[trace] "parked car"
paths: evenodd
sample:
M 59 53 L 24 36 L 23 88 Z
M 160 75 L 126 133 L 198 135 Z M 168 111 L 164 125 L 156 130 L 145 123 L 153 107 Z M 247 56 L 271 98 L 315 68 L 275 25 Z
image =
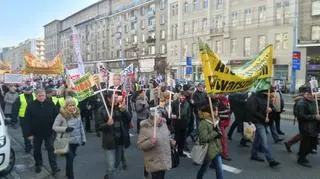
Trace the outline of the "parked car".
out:
M 5 176 L 10 173 L 13 168 L 15 164 L 15 153 L 11 145 L 11 142 L 10 137 L 7 130 L 7 126 L 6 126 L 4 114 L 1 108 L 0 109 L 0 178 Z

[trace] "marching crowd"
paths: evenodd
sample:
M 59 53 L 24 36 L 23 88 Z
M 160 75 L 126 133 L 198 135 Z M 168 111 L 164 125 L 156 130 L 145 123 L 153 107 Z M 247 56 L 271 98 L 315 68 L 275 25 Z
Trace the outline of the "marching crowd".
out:
M 129 94 L 123 95 L 123 88 L 120 75 L 115 75 L 113 79 L 114 86 L 109 87 L 102 96 L 96 95 L 79 102 L 76 97 L 74 92 L 67 87 L 66 83 L 60 82 L 56 84 L 52 79 L 37 89 L 28 82 L 24 86 L 2 85 L 0 102 L 6 117 L 11 119 L 11 126 L 16 129 L 20 123 L 23 135 L 26 153 L 33 151 L 35 163 L 35 172 L 40 173 L 43 166 L 41 148 L 43 141 L 48 153 L 49 161 L 53 175 L 60 171 L 56 161 L 57 154 L 65 155 L 66 161 L 66 176 L 70 179 L 74 179 L 73 164 L 74 159 L 77 155 L 77 147 L 86 145 L 86 133 L 95 131 L 97 137 L 101 137 L 106 167 L 104 179 L 115 179 L 119 170 L 126 170 L 128 162 L 124 151 L 131 145 L 129 129 L 136 128 L 138 135 L 137 146 L 144 154 L 144 178 L 165 179 L 165 172 L 179 166 L 179 157 L 186 157 L 185 151 L 190 151 L 194 155 L 201 155 L 200 150 L 190 150 L 187 145 L 189 136 L 194 143 L 207 146 L 202 159 L 194 163 L 201 166 L 195 177 L 201 179 L 209 167 L 216 170 L 216 178 L 223 179 L 222 160 L 228 161 L 232 160 L 228 149 L 227 140 L 231 140 L 235 129 L 243 135 L 240 141 L 241 146 L 248 147 L 252 142 L 251 155 L 251 160 L 262 162 L 266 160 L 258 155 L 263 153 L 271 168 L 281 164 L 274 159 L 270 151 L 267 136 L 270 132 L 275 143 L 285 140 L 279 136 L 284 135 L 280 123 L 280 115 L 284 110 L 284 103 L 281 92 L 274 87 L 253 93 L 244 92 L 208 95 L 202 83 L 197 84 L 194 89 L 189 85 L 177 85 L 173 88 L 151 79 L 147 85 L 139 84 L 132 79 L 132 89 Z M 305 85 L 299 88 L 299 95 L 295 97 L 294 115 L 299 125 L 299 133 L 290 140 L 284 143 L 287 151 L 292 153 L 291 146 L 300 141 L 300 148 L 298 154 L 298 164 L 307 167 L 312 167 L 306 157 L 316 150 L 320 128 L 320 117 L 317 113 L 317 107 L 310 87 Z M 253 142 L 244 135 L 245 130 L 244 123 L 254 124 L 255 130 Z M 236 118 L 230 126 L 232 112 Z M 95 125 L 91 126 L 91 120 L 95 120 Z M 136 124 L 132 119 L 136 114 Z

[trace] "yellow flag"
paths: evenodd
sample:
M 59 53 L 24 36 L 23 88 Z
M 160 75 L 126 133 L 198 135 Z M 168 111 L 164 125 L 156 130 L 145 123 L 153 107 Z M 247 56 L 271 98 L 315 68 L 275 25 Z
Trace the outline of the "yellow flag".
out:
M 202 66 L 205 80 L 206 90 L 209 93 L 225 93 L 241 91 L 249 89 L 253 85 L 256 80 L 261 79 L 268 78 L 272 76 L 273 68 L 272 70 L 273 56 L 273 49 L 272 45 L 267 46 L 265 49 L 260 52 L 260 54 L 241 70 L 236 73 L 234 72 L 222 62 L 218 56 L 209 48 L 207 44 L 202 44 L 200 41 L 200 50 Z

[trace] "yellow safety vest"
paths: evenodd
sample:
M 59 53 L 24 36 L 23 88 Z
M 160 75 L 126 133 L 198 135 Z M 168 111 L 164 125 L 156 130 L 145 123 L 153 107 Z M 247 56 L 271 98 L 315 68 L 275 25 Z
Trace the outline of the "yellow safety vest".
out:
M 27 102 L 24 94 L 20 94 L 19 96 L 20 100 L 20 103 L 19 114 L 18 114 L 20 118 L 24 118 L 25 116 L 26 109 L 28 104 Z M 33 98 L 34 101 L 36 99 L 35 94 L 32 94 Z
M 60 99 L 55 96 L 52 96 L 52 102 L 56 105 L 58 102 L 59 100 Z
M 61 108 L 63 106 L 65 102 L 65 98 L 63 97 L 61 98 L 59 98 L 59 103 Z M 78 99 L 73 97 L 74 101 L 75 101 L 75 105 L 78 106 L 79 102 Z

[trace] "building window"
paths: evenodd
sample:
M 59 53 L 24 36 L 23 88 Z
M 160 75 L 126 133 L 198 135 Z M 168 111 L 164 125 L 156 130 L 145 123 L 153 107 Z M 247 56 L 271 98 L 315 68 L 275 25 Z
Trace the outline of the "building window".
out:
M 259 49 L 260 51 L 264 49 L 266 45 L 266 36 L 262 35 L 258 37 L 258 41 Z
M 136 15 L 135 14 L 135 10 L 132 10 L 130 14 L 131 14 L 131 17 L 135 17 Z
M 138 40 L 137 37 L 137 35 L 133 35 L 132 38 L 133 43 L 136 44 Z
M 192 56 L 193 58 L 197 57 L 198 51 L 198 44 L 194 44 L 196 43 L 192 44 Z
M 222 30 L 223 26 L 223 22 L 222 17 L 221 15 L 217 15 L 216 18 L 216 28 L 218 31 Z
M 155 19 L 156 18 L 152 17 L 148 19 L 148 26 L 154 26 L 155 24 Z
M 183 56 L 186 57 L 187 55 L 188 49 L 188 45 L 185 44 L 183 50 Z
M 252 20 L 251 9 L 246 9 L 245 12 L 245 24 L 248 25 L 252 23 Z
M 314 40 L 320 40 L 320 25 L 314 25 L 316 26 L 312 26 L 312 30 L 310 31 L 312 31 L 311 35 L 311 39 Z
M 143 16 L 145 15 L 145 7 L 141 7 L 140 11 L 140 15 Z
M 197 20 L 193 20 L 193 33 L 197 33 L 198 25 L 198 21 Z
M 185 2 L 184 5 L 184 13 L 188 13 L 188 6 L 189 8 L 188 2 Z
M 155 32 L 150 32 L 149 35 L 149 37 L 155 39 Z
M 283 8 L 284 14 L 283 12 L 284 20 L 284 24 L 286 24 L 290 23 L 290 5 L 288 1 L 284 1 L 286 2 L 283 2 Z
M 184 22 L 184 34 L 186 35 L 188 32 L 188 23 L 186 22 Z
M 200 5 L 199 0 L 193 0 L 193 4 L 194 10 L 198 10 L 200 7 Z
M 135 22 L 132 22 L 131 25 L 131 30 L 136 30 L 137 28 L 136 29 L 137 25 Z
M 207 18 L 203 18 L 202 23 L 202 29 L 203 31 L 207 29 Z
M 170 12 L 171 10 L 171 16 L 177 16 L 178 14 L 178 4 L 176 3 L 172 3 L 170 7 L 171 8 Z
M 277 49 L 281 49 L 281 48 L 282 44 L 281 46 L 282 42 L 282 34 L 280 33 L 276 33 L 275 36 L 275 48 Z
M 141 38 L 141 42 L 145 42 L 146 38 L 145 40 L 145 34 L 142 34 Z
M 148 47 L 149 49 L 148 50 L 150 55 L 154 55 L 155 53 L 155 46 L 150 46 Z
M 167 45 L 163 44 L 161 46 L 161 54 L 165 54 L 166 52 L 166 46 Z
M 208 0 L 204 0 L 203 3 L 203 8 L 208 8 Z
M 223 6 L 223 0 L 216 0 L 217 5 L 216 6 L 217 9 L 221 9 Z
M 283 33 L 283 49 L 288 49 L 289 47 L 289 42 L 288 33 Z
M 265 22 L 266 18 L 266 6 L 260 6 L 258 10 L 259 10 L 259 23 Z
M 237 40 L 235 39 L 231 39 L 231 54 L 232 56 L 236 55 L 237 45 Z
M 124 29 L 125 33 L 128 33 L 128 26 L 126 25 L 125 24 Z
M 320 0 L 313 0 L 312 3 L 312 16 L 315 16 L 320 15 Z
M 160 3 L 160 9 L 164 9 L 166 6 L 166 0 L 161 0 Z
M 215 49 L 217 53 L 218 54 L 222 54 L 222 41 L 220 40 L 218 41 L 216 41 L 216 49 Z
M 162 25 L 166 23 L 165 15 L 161 15 L 160 18 L 160 24 Z
M 281 24 L 282 22 L 282 12 L 281 3 L 276 3 L 276 7 L 274 8 L 276 8 L 275 13 L 276 24 Z
M 244 40 L 244 56 L 247 57 L 251 56 L 251 38 L 249 37 L 245 37 Z
M 146 25 L 146 24 L 145 20 L 141 20 L 141 29 L 144 29 Z
M 232 27 L 236 27 L 238 23 L 238 12 L 234 11 L 236 12 L 232 12 L 231 25 Z
M 144 56 L 146 51 L 145 52 L 145 48 L 142 48 L 141 53 L 142 56 Z
M 166 31 L 164 30 L 162 30 L 160 31 L 161 35 L 161 39 L 164 40 L 166 37 Z

